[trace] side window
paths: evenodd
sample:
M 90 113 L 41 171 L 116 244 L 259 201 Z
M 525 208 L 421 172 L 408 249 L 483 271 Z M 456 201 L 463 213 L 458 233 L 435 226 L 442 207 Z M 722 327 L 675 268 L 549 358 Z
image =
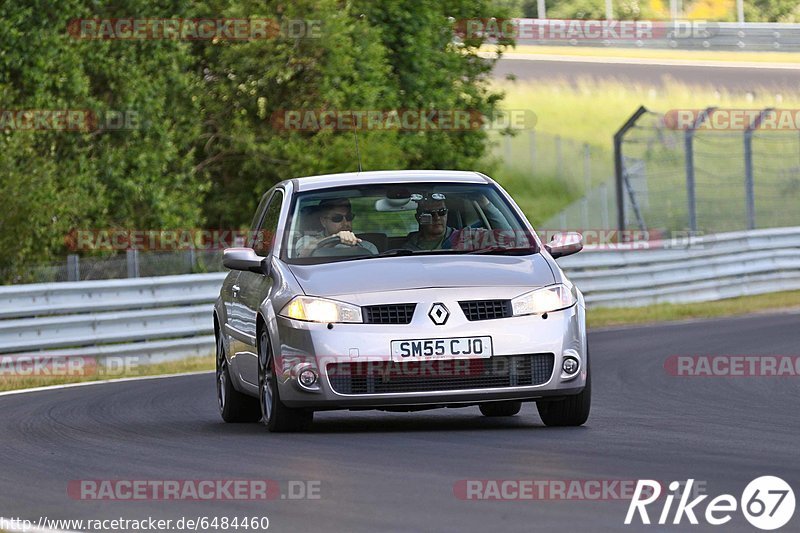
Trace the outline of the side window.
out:
M 271 251 L 274 244 L 283 200 L 283 192 L 277 189 L 270 200 L 254 236 L 253 248 L 259 256 L 267 256 Z

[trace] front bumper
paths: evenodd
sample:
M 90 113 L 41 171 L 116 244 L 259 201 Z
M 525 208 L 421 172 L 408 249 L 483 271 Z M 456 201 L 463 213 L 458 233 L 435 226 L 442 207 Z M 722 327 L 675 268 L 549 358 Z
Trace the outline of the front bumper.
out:
M 468 321 L 461 311 L 457 300 L 465 300 L 463 290 L 428 289 L 415 292 L 417 308 L 409 325 L 352 324 L 318 324 L 276 317 L 277 341 L 273 343 L 279 378 L 280 399 L 288 406 L 320 409 L 444 406 L 506 400 L 531 400 L 579 393 L 584 389 L 588 365 L 585 330 L 585 311 L 581 302 L 565 310 L 549 313 L 546 319 L 538 315 L 477 321 Z M 398 371 L 398 364 L 391 362 L 390 347 L 392 341 L 437 338 L 473 337 L 488 336 L 492 337 L 493 357 L 489 359 L 433 361 L 407 381 L 419 385 L 418 376 L 434 378 L 426 382 L 426 390 L 403 391 L 403 370 L 388 377 L 394 386 L 384 387 L 386 376 L 370 376 L 371 383 L 378 383 L 377 389 L 392 392 L 374 392 L 375 386 L 360 389 L 348 388 L 332 365 L 344 363 L 361 372 Z M 473 369 L 510 368 L 507 364 L 497 365 L 500 360 L 512 355 L 517 369 L 527 368 L 525 358 L 538 357 L 551 353 L 552 369 L 544 379 L 533 379 L 534 385 L 525 385 L 525 380 L 514 377 L 502 384 L 470 375 Z M 434 301 L 444 303 L 451 312 L 449 320 L 442 326 L 434 325 L 427 313 Z M 310 391 L 298 383 L 299 370 L 312 368 L 320 377 Z M 576 357 L 580 363 L 580 370 L 570 377 L 561 372 L 564 356 Z M 430 383 L 443 383 L 441 391 Z M 494 298 L 505 298 L 493 290 Z M 539 363 L 531 364 L 541 370 Z

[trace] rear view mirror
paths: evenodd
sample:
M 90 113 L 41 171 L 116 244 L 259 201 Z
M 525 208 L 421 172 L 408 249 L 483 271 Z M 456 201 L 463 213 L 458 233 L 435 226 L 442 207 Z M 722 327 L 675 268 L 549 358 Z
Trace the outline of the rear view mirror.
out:
M 549 244 L 545 244 L 545 247 L 552 256 L 554 258 L 564 257 L 579 252 L 583 247 L 583 239 L 581 234 L 576 232 L 570 232 L 566 233 L 559 233 L 553 236 Z
M 264 274 L 268 274 L 268 259 L 257 255 L 255 251 L 251 248 L 228 248 L 223 251 L 223 265 L 227 268 L 234 270 L 246 271 Z

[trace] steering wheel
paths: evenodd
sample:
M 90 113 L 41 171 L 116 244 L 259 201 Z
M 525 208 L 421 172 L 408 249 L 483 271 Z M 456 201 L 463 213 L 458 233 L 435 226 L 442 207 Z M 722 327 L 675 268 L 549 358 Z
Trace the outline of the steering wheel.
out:
M 311 252 L 311 257 L 339 256 L 358 256 L 375 255 L 371 251 L 363 246 L 359 243 L 352 246 L 337 248 L 337 245 L 342 244 L 340 239 L 336 234 L 323 239 L 317 243 L 316 248 Z
M 333 235 L 324 238 L 317 243 L 316 248 L 332 248 L 336 246 L 341 243 L 341 241 L 338 235 Z

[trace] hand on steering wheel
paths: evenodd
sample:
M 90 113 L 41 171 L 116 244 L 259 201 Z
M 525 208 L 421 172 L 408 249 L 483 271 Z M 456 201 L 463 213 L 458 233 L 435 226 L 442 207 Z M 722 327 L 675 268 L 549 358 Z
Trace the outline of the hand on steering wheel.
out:
M 328 248 L 333 247 L 339 244 L 343 244 L 351 246 L 357 246 L 362 240 L 356 237 L 355 234 L 349 231 L 340 231 L 338 233 L 325 238 L 318 242 L 316 246 L 318 248 Z

